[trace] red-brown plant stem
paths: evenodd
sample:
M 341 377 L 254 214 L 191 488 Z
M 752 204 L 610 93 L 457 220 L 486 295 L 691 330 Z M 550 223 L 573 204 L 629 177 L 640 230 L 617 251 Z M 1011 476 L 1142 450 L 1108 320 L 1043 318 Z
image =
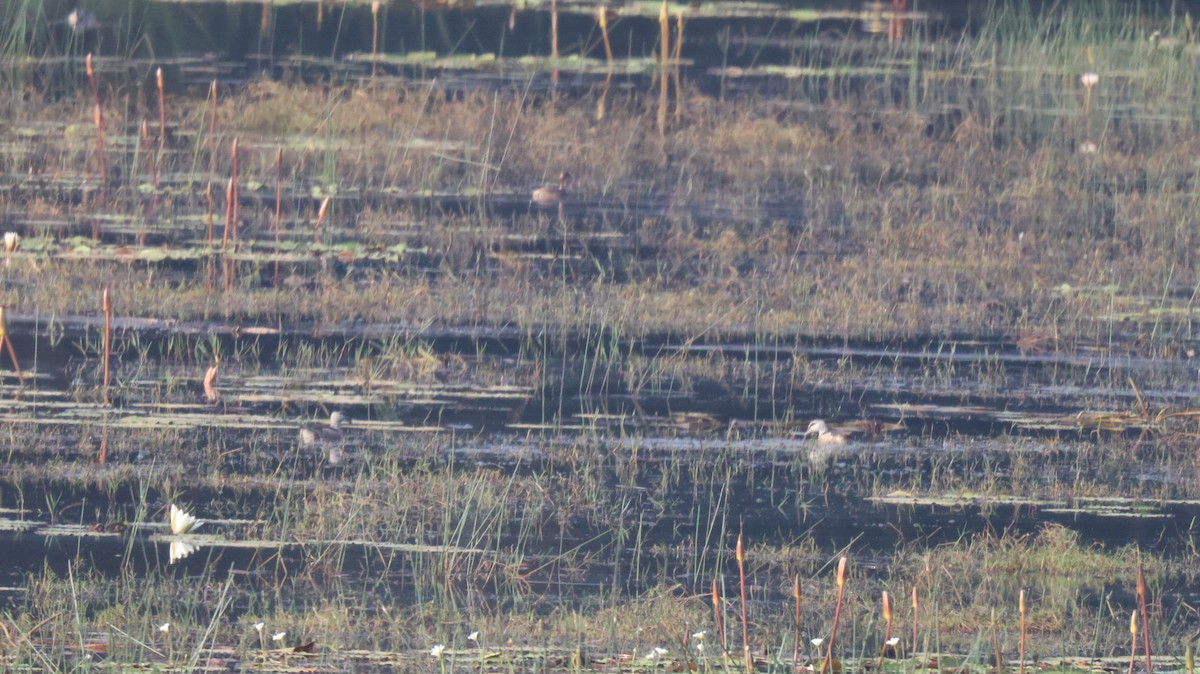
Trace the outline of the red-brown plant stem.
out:
M 103 129 L 103 118 L 98 86 L 94 73 L 93 56 L 89 53 L 86 58 L 86 71 L 93 94 L 94 104 L 94 122 L 97 134 L 97 151 L 101 177 L 101 203 L 107 202 L 108 174 Z M 93 239 L 99 239 L 98 220 L 93 229 Z
M 226 219 L 222 244 L 222 252 L 224 284 L 226 292 L 230 292 L 233 286 L 232 271 L 232 262 L 228 250 L 228 246 L 232 224 L 234 209 L 234 183 L 232 177 L 227 184 L 226 195 L 227 200 L 226 215 Z
M 213 80 L 211 84 L 211 98 L 212 102 L 210 120 L 210 125 L 208 139 L 208 148 L 210 159 L 210 171 L 214 169 L 216 157 L 216 133 L 215 129 L 217 116 L 218 100 L 217 80 Z
M 800 625 L 801 623 L 801 599 L 802 595 L 799 575 L 795 574 L 793 581 L 793 587 L 792 594 L 794 599 L 795 605 L 794 634 L 794 644 L 793 663 L 797 664 L 799 660 Z
M 1140 607 L 1142 622 L 1147 674 L 1153 673 L 1148 619 L 1147 600 L 1147 591 L 1142 562 L 1139 558 L 1138 564 L 1137 591 Z
M 1019 670 L 1018 674 L 1024 674 L 1024 668 L 1027 638 L 1027 622 L 1026 605 L 1025 590 L 1021 589 L 1019 595 L 1020 632 L 1019 651 Z
M 741 618 L 743 634 L 743 650 L 744 662 L 748 672 L 752 671 L 753 665 L 748 638 L 747 605 L 747 596 L 746 592 L 744 558 L 743 538 L 740 532 L 736 543 L 735 556 L 738 564 L 740 584 L 741 612 Z
M 884 641 L 878 661 L 877 669 L 882 670 L 883 660 L 888 647 L 888 642 L 891 638 L 892 626 L 892 613 L 889 595 L 887 591 L 882 591 L 882 612 L 886 623 Z
M 837 573 L 838 596 L 835 607 L 835 613 L 833 625 L 830 636 L 827 653 L 821 669 L 821 674 L 823 674 L 829 670 L 832 664 L 832 656 L 838 627 L 840 619 L 840 612 L 844 597 L 845 573 L 847 558 L 844 556 L 840 558 Z
M 0 306 L 0 339 L 4 344 L 6 348 L 21 386 L 23 386 L 24 380 L 24 375 L 19 363 L 13 346 L 8 334 L 4 307 Z
M 109 400 L 110 370 L 111 338 L 111 329 L 112 309 L 108 287 L 105 287 L 102 294 L 102 307 L 104 316 L 103 355 L 103 371 L 104 401 L 106 405 Z
M 712 581 L 712 601 L 714 613 L 714 618 L 720 640 L 721 649 L 723 654 L 727 652 L 727 643 L 724 622 L 722 617 L 720 597 L 721 598 L 719 586 L 715 577 Z
M 165 149 L 166 125 L 166 115 L 165 96 L 164 79 L 161 67 L 156 69 L 156 77 L 158 93 L 160 118 L 160 134 L 158 151 L 161 158 Z
M 225 222 L 221 247 L 224 249 L 228 247 L 230 236 L 231 226 L 233 215 L 233 182 L 231 178 L 227 183 L 226 190 L 226 209 Z
M 159 183 L 158 178 L 158 174 L 157 163 L 153 153 L 148 148 L 146 153 L 147 159 L 147 167 L 151 174 L 153 190 L 157 193 Z M 148 147 L 150 139 L 148 129 L 148 123 L 143 119 L 141 130 L 141 134 L 144 142 Z

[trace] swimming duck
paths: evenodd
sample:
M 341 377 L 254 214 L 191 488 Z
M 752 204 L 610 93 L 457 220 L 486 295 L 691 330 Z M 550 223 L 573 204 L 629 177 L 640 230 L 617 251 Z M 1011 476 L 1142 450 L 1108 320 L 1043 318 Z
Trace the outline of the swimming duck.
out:
M 333 411 L 330 416 L 328 425 L 307 424 L 300 429 L 300 446 L 308 447 L 323 443 L 339 443 L 343 438 L 342 423 L 349 423 L 349 419 L 341 411 Z
M 847 440 L 845 435 L 831 431 L 824 420 L 817 419 L 810 422 L 804 435 L 808 436 L 813 434 L 817 434 L 817 443 L 820 445 L 845 445 Z
M 573 181 L 573 177 L 569 172 L 565 171 L 560 174 L 558 186 L 544 186 L 534 190 L 531 196 L 531 202 L 538 206 L 546 208 L 561 205 L 567 196 L 569 190 Z

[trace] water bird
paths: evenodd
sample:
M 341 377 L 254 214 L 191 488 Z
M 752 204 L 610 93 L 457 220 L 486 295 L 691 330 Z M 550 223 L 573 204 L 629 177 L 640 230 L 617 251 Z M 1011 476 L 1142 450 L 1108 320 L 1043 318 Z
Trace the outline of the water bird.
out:
M 847 441 L 846 434 L 832 432 L 824 420 L 817 419 L 810 422 L 804 436 L 816 434 L 818 445 L 845 445 Z
M 171 530 L 173 534 L 180 535 L 186 534 L 198 528 L 204 523 L 202 522 L 176 505 L 172 503 L 170 507 L 169 524 Z
M 563 171 L 560 175 L 557 187 L 553 186 L 544 186 L 536 189 L 532 192 L 531 199 L 532 203 L 540 207 L 547 208 L 553 207 L 561 205 L 566 198 L 573 182 L 573 177 L 568 171 Z
M 95 14 L 86 8 L 78 7 L 68 14 L 65 18 L 58 21 L 55 23 L 66 25 L 75 33 L 81 33 L 101 29 L 101 22 Z
M 328 425 L 306 424 L 300 430 L 300 446 L 308 447 L 323 443 L 338 443 L 345 437 L 341 426 L 349 421 L 345 414 L 339 411 L 331 412 Z

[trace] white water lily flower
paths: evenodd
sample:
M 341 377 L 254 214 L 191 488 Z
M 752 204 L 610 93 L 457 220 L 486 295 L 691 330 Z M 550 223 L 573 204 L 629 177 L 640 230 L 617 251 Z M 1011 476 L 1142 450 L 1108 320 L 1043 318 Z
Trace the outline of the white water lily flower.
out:
M 445 649 L 446 648 L 444 644 L 435 644 L 430 650 L 430 656 L 436 658 L 441 658 L 442 655 Z
M 169 523 L 172 533 L 179 535 L 185 534 L 198 528 L 202 523 L 196 518 L 174 504 L 171 503 L 169 519 Z
M 265 627 L 265 623 L 263 622 L 258 622 L 253 625 L 253 627 L 257 632 L 261 633 L 264 627 Z
M 272 635 L 271 638 L 272 641 L 281 641 L 286 635 L 286 631 L 282 631 Z
M 691 638 L 695 640 L 703 640 L 706 635 L 706 631 L 699 631 L 691 635 Z
M 817 647 L 821 646 L 824 640 L 823 638 L 814 638 L 809 641 L 812 645 Z
M 478 641 L 479 633 L 478 631 L 472 631 L 466 638 L 470 641 Z
M 889 646 L 894 646 L 898 644 L 901 638 L 897 637 L 892 637 L 885 642 Z
M 158 631 L 165 633 L 169 631 L 170 627 L 170 623 L 166 622 L 158 626 Z
M 1092 72 L 1082 73 L 1080 77 L 1081 84 L 1089 89 L 1095 86 L 1099 80 L 1099 74 Z

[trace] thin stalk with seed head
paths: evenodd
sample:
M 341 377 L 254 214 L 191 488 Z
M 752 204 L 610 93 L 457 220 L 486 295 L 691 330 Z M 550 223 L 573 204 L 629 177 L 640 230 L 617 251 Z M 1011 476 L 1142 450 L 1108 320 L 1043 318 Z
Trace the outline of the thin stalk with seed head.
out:
M 608 33 L 608 10 L 607 6 L 602 4 L 597 11 L 598 17 L 598 22 L 601 33 L 606 56 L 606 64 L 609 69 L 612 69 L 614 58 L 612 48 Z
M 915 654 L 918 648 L 918 612 L 919 608 L 918 591 L 915 586 L 912 591 L 911 599 L 911 603 L 913 614 L 912 645 L 912 653 Z
M 801 599 L 802 595 L 799 574 L 794 575 L 792 595 L 795 603 L 794 634 L 794 644 L 793 663 L 797 664 L 799 660 L 800 627 L 801 623 Z
M 677 14 L 677 33 L 674 48 L 672 74 L 672 78 L 674 83 L 675 99 L 675 103 L 674 118 L 677 123 L 682 121 L 684 100 L 681 90 L 681 75 L 682 49 L 684 30 L 684 14 L 681 12 Z
M 826 657 L 820 670 L 822 674 L 830 670 L 834 646 L 840 618 L 840 614 L 844 596 L 847 557 L 842 556 L 839 561 L 836 579 L 838 589 L 833 626 L 830 635 Z
M 747 607 L 746 581 L 745 574 L 743 539 L 742 534 L 739 533 L 735 550 L 735 556 L 738 564 L 740 584 L 741 612 L 741 618 L 743 634 L 743 653 L 745 665 L 748 673 L 753 670 L 753 663 L 751 657 L 748 636 Z
M 164 79 L 161 67 L 156 69 L 156 76 L 160 117 L 160 133 L 158 147 L 159 157 L 163 155 L 165 148 L 166 126 L 166 115 L 165 96 Z
M 381 4 L 379 0 L 375 0 L 371 3 L 372 25 L 372 65 L 371 76 L 372 82 L 376 78 L 378 59 L 378 34 L 379 28 L 378 17 Z
M 892 615 L 891 604 L 888 592 L 883 590 L 882 595 L 882 612 L 885 622 L 885 630 L 884 643 L 881 650 L 877 665 L 877 669 L 882 669 L 884 656 L 885 656 L 891 638 L 892 624 Z
M 1027 626 L 1026 599 L 1025 590 L 1021 589 L 1019 595 L 1020 634 L 1019 649 L 1019 670 L 1018 674 L 1024 674 L 1024 669 L 1027 638 Z
M 1148 621 L 1147 598 L 1147 589 L 1143 569 L 1143 564 L 1139 557 L 1138 564 L 1138 569 L 1137 582 L 1136 586 L 1142 621 L 1147 674 L 1153 672 L 1152 665 L 1152 657 Z
M 94 98 L 94 123 L 97 135 L 97 152 L 101 177 L 101 202 L 107 202 L 108 174 L 105 150 L 103 116 L 99 93 L 94 71 L 92 53 L 86 56 L 85 67 Z M 98 238 L 98 225 L 95 226 L 93 239 Z
M 719 636 L 722 653 L 727 653 L 727 641 L 724 623 L 721 612 L 720 591 L 717 579 L 712 579 L 712 602 L 714 614 L 714 620 L 717 630 Z

